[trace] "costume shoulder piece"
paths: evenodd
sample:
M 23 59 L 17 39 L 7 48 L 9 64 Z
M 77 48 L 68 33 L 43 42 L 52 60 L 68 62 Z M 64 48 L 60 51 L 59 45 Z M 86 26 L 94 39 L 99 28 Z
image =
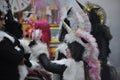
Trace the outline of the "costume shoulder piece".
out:
M 0 37 L 0 41 L 2 41 L 4 38 L 5 37 L 9 39 L 13 44 L 15 41 L 14 37 L 11 36 L 6 33 L 7 32 L 0 31 L 0 35 L 1 33 Z

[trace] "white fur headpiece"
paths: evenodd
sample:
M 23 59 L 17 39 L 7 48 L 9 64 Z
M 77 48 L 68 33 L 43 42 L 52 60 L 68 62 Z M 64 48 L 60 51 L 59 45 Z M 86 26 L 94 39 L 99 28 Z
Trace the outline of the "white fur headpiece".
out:
M 71 43 L 74 41 L 77 41 L 78 42 L 85 47 L 85 51 L 83 56 L 83 60 L 88 63 L 88 66 L 92 68 L 89 69 L 89 74 L 92 80 L 101 80 L 100 77 L 100 63 L 97 57 L 98 57 L 98 53 L 99 53 L 97 46 L 97 44 L 95 38 L 91 35 L 89 35 L 91 34 L 83 30 L 79 29 L 75 32 L 72 32 L 66 35 L 65 38 L 66 42 Z M 86 43 L 85 43 L 80 39 L 82 38 L 88 42 Z
M 6 33 L 7 32 L 1 31 L 0 32 L 0 41 L 2 41 L 4 37 L 7 37 L 13 44 L 15 41 L 15 39 L 11 36 Z

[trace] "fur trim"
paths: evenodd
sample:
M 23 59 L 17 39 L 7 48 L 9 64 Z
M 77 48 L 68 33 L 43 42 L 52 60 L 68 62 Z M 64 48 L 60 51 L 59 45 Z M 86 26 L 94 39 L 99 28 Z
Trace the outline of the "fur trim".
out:
M 87 63 L 90 68 L 89 71 L 89 75 L 91 79 L 92 80 L 101 80 L 100 73 L 101 68 L 100 65 L 100 61 L 98 59 L 98 55 L 99 51 L 98 50 L 96 41 L 94 37 L 87 32 L 80 29 L 79 28 L 77 32 L 76 30 L 76 36 L 80 38 L 84 38 L 88 43 L 86 44 L 87 46 L 86 50 L 87 48 L 86 53 L 85 52 L 83 57 L 84 59 Z
M 16 40 L 5 32 L 4 31 L 0 31 L 0 41 L 2 41 L 4 37 L 7 37 L 13 44 L 15 41 Z
M 70 43 L 74 42 L 75 41 L 79 42 L 81 44 L 85 47 L 86 47 L 86 44 L 84 42 L 83 43 L 79 37 L 75 36 L 75 34 L 71 32 L 72 33 L 70 33 L 66 35 L 65 36 L 65 40 L 64 38 L 65 42 Z
M 55 60 L 58 59 L 59 52 L 65 55 L 66 56 L 67 55 L 66 51 L 67 47 L 67 44 L 66 43 L 63 43 L 59 44 L 56 50 L 56 53 Z
M 0 35 L 1 33 L 0 37 L 0 41 L 2 41 L 5 37 L 9 39 L 11 43 L 12 41 L 13 45 L 15 42 L 15 38 L 11 36 L 5 32 L 4 31 L 0 31 Z M 13 47 L 15 48 L 13 49 L 16 49 L 18 51 L 22 50 L 18 47 L 18 45 L 17 45 Z
M 52 61 L 50 62 L 54 63 L 62 65 L 65 64 L 65 63 L 67 59 L 60 59 L 62 60 L 57 60 Z
M 52 80 L 60 80 L 60 75 L 58 74 L 52 74 L 51 76 Z
M 69 58 L 70 59 L 64 59 L 51 61 L 51 62 L 56 63 L 62 65 L 63 65 L 63 64 L 67 66 L 67 67 L 63 74 L 63 79 L 68 80 L 85 80 L 85 76 L 84 73 L 85 75 L 84 70 L 84 65 L 83 61 L 77 62 L 76 63 L 73 59 Z M 59 79 L 59 75 L 53 74 L 52 76 L 56 79 L 53 79 L 53 80 L 57 79 L 55 80 L 57 80 L 58 77 Z
M 32 54 L 37 57 L 42 54 L 46 54 L 49 59 L 48 47 L 47 49 L 47 44 L 43 43 L 39 41 L 36 41 L 36 44 L 31 47 Z
M 24 80 L 28 73 L 27 68 L 25 65 L 20 65 L 18 66 L 18 70 L 20 77 L 20 79 L 18 80 Z M 0 41 L 2 41 L 4 37 L 7 37 L 13 44 L 15 41 L 14 37 L 11 36 L 6 33 L 7 32 L 0 31 Z M 18 51 L 21 49 L 17 46 L 15 46 L 15 49 Z
M 25 51 L 25 53 L 31 53 L 31 50 L 29 46 L 28 46 L 30 42 L 30 41 L 27 40 L 23 38 L 18 40 L 20 41 L 20 43 L 23 47 Z
M 38 69 L 40 66 L 39 62 L 38 64 L 37 61 L 33 60 L 30 60 L 30 61 L 32 65 L 33 66 L 29 69 L 34 70 L 38 70 Z
M 20 79 L 18 80 L 25 80 L 26 76 L 27 78 L 28 71 L 26 66 L 24 65 L 19 65 L 18 68 L 19 73 L 20 77 Z
M 63 79 L 66 80 L 85 80 L 85 76 L 84 73 L 85 75 L 84 70 L 84 66 L 83 61 L 77 62 L 76 62 L 72 59 L 67 59 L 65 65 L 66 63 L 67 67 L 64 73 L 63 74 Z

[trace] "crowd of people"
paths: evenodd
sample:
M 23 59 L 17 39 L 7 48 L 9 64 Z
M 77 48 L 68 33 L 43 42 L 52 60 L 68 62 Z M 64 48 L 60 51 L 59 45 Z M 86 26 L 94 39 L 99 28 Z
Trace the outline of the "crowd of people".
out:
M 67 15 L 62 22 L 62 26 L 60 36 L 59 34 L 59 39 L 61 42 L 58 46 L 56 50 L 56 55 L 54 60 L 50 59 L 49 49 L 48 48 L 50 43 L 48 41 L 44 43 L 44 39 L 48 37 L 47 36 L 42 36 L 43 32 L 46 32 L 38 28 L 39 27 L 45 28 L 44 27 L 48 24 L 46 23 L 42 24 L 44 20 L 39 20 L 40 25 L 36 23 L 35 27 L 37 28 L 33 30 L 31 37 L 32 35 L 32 40 L 27 40 L 23 38 L 22 24 L 17 21 L 16 21 L 9 15 L 8 14 L 12 14 L 10 13 L 12 12 L 8 11 L 7 15 L 5 13 L 0 10 L 0 53 L 1 51 L 0 58 L 0 80 L 110 80 L 109 76 L 110 78 L 109 70 L 104 71 L 104 70 L 109 68 L 108 64 L 107 63 L 110 52 L 109 46 L 109 42 L 112 38 L 112 36 L 110 32 L 108 27 L 104 24 L 100 24 L 100 16 L 95 12 L 100 8 L 93 8 L 86 14 L 88 17 L 90 21 L 91 25 L 91 30 L 87 30 L 85 26 L 85 28 L 81 27 L 78 17 L 78 13 L 75 12 L 75 8 L 73 7 L 69 7 L 71 8 L 67 11 Z M 30 75 L 32 71 L 35 76 L 34 72 L 37 72 L 37 77 L 32 75 L 30 78 Z M 81 8 L 82 10 L 84 6 L 83 7 L 79 2 L 77 2 Z M 49 33 L 50 34 L 51 33 L 48 29 Z M 48 36 L 50 40 L 50 35 Z

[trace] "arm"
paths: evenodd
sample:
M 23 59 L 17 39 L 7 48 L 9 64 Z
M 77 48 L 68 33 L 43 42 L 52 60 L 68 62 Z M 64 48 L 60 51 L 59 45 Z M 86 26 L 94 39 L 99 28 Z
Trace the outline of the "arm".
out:
M 62 65 L 50 62 L 50 61 L 45 54 L 41 54 L 39 57 L 40 64 L 41 62 L 43 66 L 46 70 L 47 70 L 54 73 L 61 74 L 65 71 L 66 67 L 65 65 Z

